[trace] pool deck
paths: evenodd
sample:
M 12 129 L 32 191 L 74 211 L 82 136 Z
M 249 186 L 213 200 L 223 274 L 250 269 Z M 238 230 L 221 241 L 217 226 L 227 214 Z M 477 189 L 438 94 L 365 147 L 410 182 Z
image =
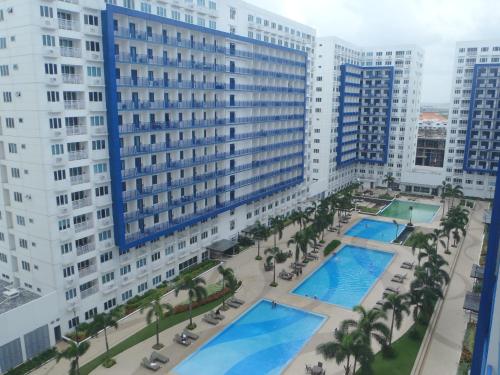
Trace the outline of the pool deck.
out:
M 160 333 L 160 340 L 166 347 L 161 351 L 170 358 L 170 362 L 162 367 L 158 374 L 172 373 L 171 369 L 237 318 L 257 301 L 265 298 L 327 316 L 327 320 L 286 368 L 283 374 L 303 374 L 306 364 L 315 364 L 319 361 L 323 361 L 327 374 L 343 374 L 343 368 L 332 361 L 325 362 L 315 351 L 316 346 L 332 339 L 332 333 L 342 320 L 358 316 L 348 309 L 296 295 L 290 293 L 301 281 L 318 268 L 324 258 L 320 254 L 320 260 L 314 261 L 304 268 L 302 275 L 290 281 L 278 280 L 278 286 L 274 288 L 269 286 L 273 276 L 272 272 L 263 272 L 263 261 L 255 261 L 256 245 L 226 261 L 225 266 L 234 269 L 238 278 L 244 283 L 236 295 L 247 302 L 239 309 L 230 309 L 224 313 L 226 317 L 219 325 L 213 326 L 201 321 L 201 315 L 193 319 L 198 326 L 194 331 L 201 337 L 187 348 L 173 342 L 174 335 L 181 332 L 186 322 L 168 329 Z M 392 222 L 391 218 L 370 216 L 355 213 L 348 224 L 342 224 L 340 235 L 325 231 L 325 244 L 334 239 L 341 239 L 342 243 L 394 252 L 395 256 L 385 271 L 364 298 L 361 304 L 370 309 L 380 299 L 385 288 L 400 286 L 403 293 L 408 290 L 412 272 L 399 268 L 403 261 L 417 261 L 408 247 L 342 235 L 356 222 L 363 217 Z M 146 375 L 152 372 L 140 366 L 141 359 L 150 355 L 156 337 L 152 337 L 115 357 L 117 364 L 108 370 L 99 366 L 92 374 L 123 374 Z M 111 347 L 145 326 L 145 315 L 136 314 L 123 321 L 118 330 L 109 330 L 108 336 Z M 69 363 L 64 360 L 56 364 L 54 360 L 32 373 L 39 375 L 45 374 L 58 375 L 67 374 Z M 90 349 L 81 359 L 82 365 L 104 352 L 104 339 L 102 333 L 98 338 L 92 339 Z M 465 328 L 466 317 L 460 307 L 454 306 L 455 312 L 451 315 L 442 315 L 447 324 L 455 328 Z M 445 363 L 454 363 L 460 351 L 455 342 L 448 351 L 442 350 L 439 360 Z M 288 249 L 286 242 L 298 229 L 298 225 L 290 225 L 284 231 L 282 240 L 278 241 L 278 245 L 283 251 Z M 472 225 L 466 240 L 473 234 L 474 242 L 469 244 L 478 251 L 481 245 L 475 238 L 478 232 L 483 230 L 481 225 Z M 412 325 L 413 319 L 409 317 L 404 319 L 402 327 L 393 334 L 395 340 Z M 430 229 L 437 227 L 442 213 L 440 208 L 432 223 L 418 223 L 419 227 Z M 164 301 L 173 304 L 181 303 L 186 298 L 182 292 L 177 298 L 172 293 L 165 296 Z M 408 273 L 408 279 L 401 285 L 390 281 L 393 275 L 398 273 Z M 208 284 L 221 279 L 215 269 L 204 276 Z M 445 307 L 449 299 L 457 299 L 457 294 L 463 294 L 463 287 L 455 293 L 449 293 L 445 301 Z M 281 269 L 289 269 L 290 260 L 277 266 L 277 275 Z M 267 242 L 261 244 L 261 251 L 274 243 L 272 235 Z M 418 199 L 419 202 L 438 204 L 439 200 L 431 200 Z M 461 256 L 470 257 L 474 251 L 461 252 Z M 471 215 L 471 221 L 477 221 L 481 214 Z M 455 305 L 460 304 L 462 300 L 459 295 Z M 484 204 L 476 204 L 476 211 Z

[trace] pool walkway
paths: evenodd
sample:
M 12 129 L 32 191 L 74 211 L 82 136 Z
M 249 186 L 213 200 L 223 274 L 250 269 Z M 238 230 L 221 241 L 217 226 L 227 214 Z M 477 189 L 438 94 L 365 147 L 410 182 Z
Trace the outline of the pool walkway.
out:
M 320 329 L 305 346 L 300 353 L 287 367 L 283 374 L 302 374 L 306 364 L 315 364 L 319 361 L 324 362 L 329 375 L 343 374 L 343 369 L 333 361 L 326 362 L 314 351 L 317 345 L 332 339 L 332 333 L 342 320 L 357 317 L 353 312 L 344 308 L 305 298 L 290 293 L 300 282 L 318 267 L 323 259 L 322 254 L 319 261 L 311 262 L 304 270 L 303 274 L 291 281 L 278 280 L 279 285 L 275 288 L 268 286 L 272 279 L 272 272 L 263 272 L 263 261 L 258 262 L 254 260 L 257 251 L 255 245 L 227 261 L 225 265 L 234 269 L 238 278 L 244 283 L 236 296 L 247 302 L 240 309 L 231 309 L 224 313 L 226 317 L 223 322 L 214 327 L 201 321 L 201 316 L 194 319 L 198 326 L 194 331 L 201 337 L 187 349 L 173 342 L 174 335 L 181 332 L 186 322 L 179 324 L 160 333 L 160 340 L 166 347 L 162 350 L 170 358 L 170 362 L 162 367 L 159 373 L 169 373 L 172 368 L 238 317 L 259 299 L 266 298 L 328 316 L 327 320 Z M 344 237 L 343 233 L 360 218 L 367 216 L 354 213 L 350 223 L 342 226 L 340 237 L 343 244 L 351 244 L 376 249 L 393 251 L 396 255 L 386 271 L 374 285 L 362 302 L 363 307 L 371 308 L 379 300 L 385 287 L 398 285 L 391 282 L 392 275 L 403 271 L 400 267 L 401 262 L 416 260 L 408 247 L 351 237 Z M 123 374 L 146 375 L 152 372 L 139 366 L 141 359 L 151 353 L 156 338 L 152 337 L 115 357 L 118 363 L 110 369 L 99 367 L 91 374 Z M 118 330 L 110 329 L 108 335 L 111 347 L 146 326 L 145 315 L 135 314 L 122 323 Z M 56 364 L 54 360 L 32 373 L 38 375 L 66 375 L 70 364 L 64 360 Z M 102 334 L 91 340 L 91 349 L 80 359 L 83 365 L 104 352 L 104 338 Z M 282 240 L 278 241 L 278 246 L 283 250 L 288 250 L 287 241 L 298 229 L 298 225 L 290 225 L 285 229 Z M 165 296 L 164 301 L 173 304 L 178 304 L 187 298 L 182 292 L 177 298 L 172 294 Z M 204 276 L 208 284 L 221 280 L 215 269 Z M 406 318 L 400 331 L 395 332 L 395 339 L 408 329 L 412 322 L 412 318 Z M 325 243 L 339 238 L 339 234 L 325 231 Z M 261 244 L 261 251 L 274 243 L 272 235 L 266 242 Z M 277 273 L 283 269 L 289 270 L 289 261 L 277 266 Z M 438 226 L 438 219 L 432 223 L 421 225 L 429 229 Z M 478 224 L 470 230 L 467 238 L 480 229 Z M 409 280 L 400 288 L 404 293 L 409 287 Z M 391 218 L 377 217 L 377 220 L 391 221 Z M 479 240 L 472 238 L 475 246 L 480 247 Z M 446 300 L 454 295 L 451 289 Z M 460 292 L 465 292 L 463 286 Z

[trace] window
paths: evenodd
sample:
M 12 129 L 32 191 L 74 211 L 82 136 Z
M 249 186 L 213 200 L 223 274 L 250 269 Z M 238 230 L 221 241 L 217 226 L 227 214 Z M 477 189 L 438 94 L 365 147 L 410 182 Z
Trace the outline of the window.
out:
M 102 276 L 101 278 L 102 284 L 105 284 L 110 282 L 114 280 L 114 270 L 103 275 Z
M 104 116 L 91 116 L 90 118 L 90 122 L 91 126 L 100 126 L 104 125 Z
M 18 225 L 24 226 L 26 225 L 25 222 L 25 218 L 23 216 L 17 215 L 16 216 L 16 221 Z
M 42 17 L 53 18 L 53 10 L 51 7 L 45 6 L 40 6 L 40 16 Z
M 106 184 L 106 186 L 103 186 L 95 188 L 95 193 L 96 197 L 108 195 L 109 193 L 109 188 Z
M 4 37 L 0 37 L 0 49 L 5 49 L 6 47 L 6 38 Z
M 97 218 L 98 220 L 103 219 L 110 216 L 110 210 L 109 208 L 105 208 L 103 209 L 97 210 Z
M 77 295 L 76 288 L 71 288 L 73 289 L 70 289 L 65 292 L 66 300 L 70 300 L 76 297 Z
M 132 296 L 132 290 L 129 290 L 127 291 L 123 293 L 122 292 L 121 298 L 122 296 L 122 301 L 125 301 L 131 298 Z
M 71 276 L 74 275 L 74 266 L 68 266 L 63 269 L 63 277 L 66 278 Z
M 17 145 L 13 143 L 8 143 L 8 147 L 9 153 L 15 153 L 13 154 L 17 153 Z
M 3 253 L 0 253 L 0 261 L 6 263 L 8 262 L 7 257 L 7 255 Z
M 128 265 L 122 266 L 120 269 L 120 275 L 122 276 L 127 274 L 131 272 L 131 266 L 129 263 Z
M 101 232 L 98 234 L 99 240 L 100 242 L 105 241 L 111 238 L 111 230 L 108 230 Z
M 99 19 L 98 17 L 93 15 L 89 15 L 85 14 L 84 17 L 84 24 L 88 25 L 97 26 L 99 25 Z
M 106 148 L 105 145 L 105 140 L 94 140 L 96 141 L 92 141 L 92 150 L 104 150 Z
M 147 282 L 144 282 L 139 285 L 138 286 L 138 293 L 141 293 L 147 290 L 148 286 L 147 287 Z
M 23 270 L 28 271 L 30 271 L 30 265 L 29 263 L 25 261 L 21 261 L 21 265 Z
M 107 310 L 112 308 L 116 306 L 116 298 L 112 298 L 104 303 L 104 310 Z
M 185 14 L 185 22 L 188 23 L 193 24 L 194 20 L 193 22 L 193 16 L 189 14 Z
M 167 17 L 167 12 L 166 8 L 161 6 L 157 6 L 157 15 L 163 17 Z
M 49 119 L 49 125 L 50 129 L 60 129 L 62 127 L 62 123 L 60 118 L 53 118 Z
M 8 102 L 12 102 L 12 96 L 11 92 L 3 92 L 3 101 L 7 103 Z
M 143 2 L 141 4 L 141 11 L 147 13 L 151 13 L 151 4 Z
M 59 102 L 60 98 L 59 96 L 59 92 L 55 91 L 47 91 L 47 101 L 50 102 Z
M 103 263 L 104 263 L 112 259 L 113 258 L 113 254 L 111 250 L 100 255 L 100 262 Z
M 138 269 L 143 267 L 146 266 L 147 261 L 146 258 L 142 258 L 136 261 L 136 268 Z
M 65 243 L 67 244 L 62 244 L 60 248 L 61 248 L 61 253 L 62 255 L 67 254 L 71 252 L 72 252 L 72 243 Z
M 101 67 L 89 66 L 87 68 L 87 75 L 90 77 L 101 77 L 102 73 Z
M 157 284 L 161 283 L 161 275 L 156 275 L 158 276 L 153 277 L 152 282 L 153 285 L 159 285 Z
M 232 7 L 230 9 L 230 18 L 231 20 L 235 20 L 236 14 L 236 9 Z
M 151 261 L 154 262 L 160 260 L 161 255 L 159 251 L 154 253 L 151 256 Z
M 67 194 L 64 194 L 56 196 L 56 202 L 57 206 L 62 206 L 68 204 L 68 198 Z
M 90 92 L 88 93 L 89 101 L 92 102 L 102 102 L 103 100 L 103 96 L 102 92 Z
M 28 241 L 25 239 L 19 239 L 19 246 L 26 249 L 28 248 Z
M 58 171 L 54 171 L 54 180 L 57 181 L 66 179 L 66 171 L 64 170 L 56 170 Z
M 214 29 L 218 28 L 216 26 L 216 21 L 210 20 L 209 21 L 209 28 Z
M 58 73 L 57 64 L 50 63 L 46 63 L 45 65 L 44 63 L 45 70 L 45 74 L 52 75 L 54 75 Z
M 91 309 L 86 312 L 85 312 L 84 316 L 85 314 L 85 320 L 89 320 L 90 319 L 94 316 L 97 315 L 97 308 L 95 307 Z
M 51 149 L 52 155 L 59 155 L 64 154 L 64 145 L 62 144 L 53 144 L 55 145 L 51 145 Z
M 58 221 L 58 225 L 59 231 L 62 231 L 70 228 L 70 219 L 66 218 L 67 219 L 62 219 Z
M 175 20 L 180 21 L 180 12 L 175 10 L 172 10 L 171 13 L 171 18 Z
M 100 43 L 96 41 L 86 41 L 85 46 L 86 44 L 86 49 L 87 51 L 96 52 L 100 52 Z
M 94 173 L 97 174 L 102 173 L 106 173 L 107 171 L 107 164 L 105 163 L 98 163 L 93 166 Z
M 9 74 L 9 66 L 7 65 L 0 65 L 0 76 L 8 76 Z
M 8 117 L 6 117 L 5 120 L 5 124 L 7 128 L 14 128 L 15 126 L 15 122 L 14 118 Z
M 19 192 L 15 192 L 13 193 L 14 201 L 21 202 L 23 201 L 22 194 Z
M 42 42 L 43 46 L 52 46 L 52 47 L 56 45 L 55 41 L 55 37 L 50 35 L 42 35 Z

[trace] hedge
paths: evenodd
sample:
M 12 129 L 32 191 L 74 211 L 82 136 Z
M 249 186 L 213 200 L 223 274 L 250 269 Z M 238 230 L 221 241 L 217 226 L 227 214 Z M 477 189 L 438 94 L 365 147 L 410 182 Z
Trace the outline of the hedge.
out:
M 23 375 L 39 367 L 51 359 L 54 358 L 57 352 L 55 348 L 52 348 L 43 352 L 37 356 L 31 359 L 17 367 L 7 372 L 6 375 Z
M 332 240 L 324 249 L 324 256 L 327 256 L 335 250 L 341 243 L 342 242 L 336 239 L 334 240 Z

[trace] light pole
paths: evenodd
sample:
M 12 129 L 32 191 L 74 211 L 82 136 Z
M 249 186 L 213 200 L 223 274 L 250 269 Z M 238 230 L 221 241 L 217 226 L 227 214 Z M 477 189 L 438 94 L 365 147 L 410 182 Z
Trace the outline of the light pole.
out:
M 413 206 L 410 206 L 409 209 L 409 213 L 410 215 L 409 220 L 410 218 L 409 222 L 410 227 L 411 226 L 413 225 L 412 222 L 412 216 Z

